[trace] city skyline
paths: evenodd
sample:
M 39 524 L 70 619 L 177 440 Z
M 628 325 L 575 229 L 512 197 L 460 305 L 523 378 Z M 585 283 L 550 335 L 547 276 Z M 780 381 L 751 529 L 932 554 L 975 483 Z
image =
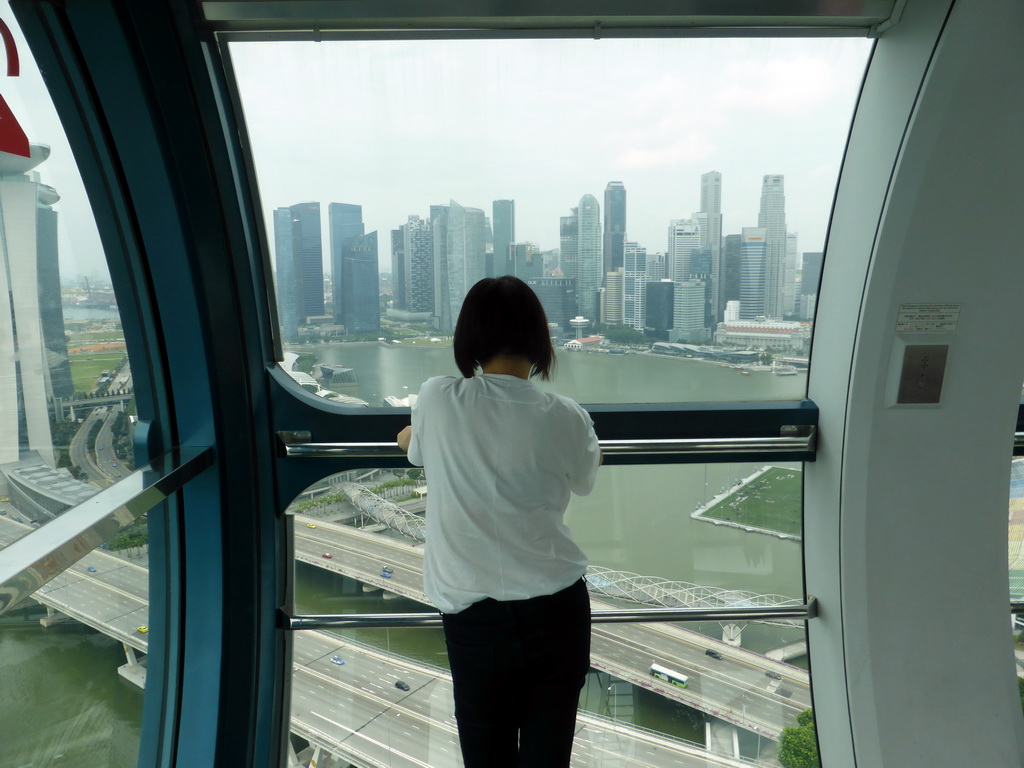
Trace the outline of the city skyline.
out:
M 756 224 L 761 177 L 773 173 L 786 176 L 788 230 L 800 233 L 801 250 L 822 251 L 835 182 L 870 41 L 854 39 L 783 40 L 501 41 L 325 43 L 312 49 L 299 43 L 231 44 L 251 140 L 268 243 L 273 241 L 272 210 L 306 201 L 351 200 L 363 206 L 366 231 L 390 232 L 413 214 L 428 217 L 429 207 L 454 199 L 490 213 L 493 200 L 516 200 L 516 241 L 536 243 L 542 251 L 558 246 L 558 219 L 586 193 L 600 199 L 610 179 L 623 182 L 630 196 L 627 237 L 652 253 L 661 251 L 666 223 L 701 210 L 699 175 L 715 168 L 725 177 L 721 206 L 723 236 Z M 68 276 L 105 274 L 106 264 L 85 192 L 61 127 L 35 67 L 26 66 L 4 93 L 32 142 L 48 144 L 52 150 L 42 181 L 61 189 L 59 234 L 62 272 Z M 602 88 L 623 92 L 622 109 L 607 110 Z M 341 75 L 352 92 L 345 100 L 326 98 Z M 382 237 L 379 247 L 380 269 L 390 271 L 390 241 Z M 367 120 L 353 121 L 344 116 L 354 102 L 363 105 Z M 430 74 L 451 75 L 450 85 L 440 93 Z M 508 56 L 494 56 L 494 46 L 508 46 Z M 700 96 L 691 96 L 693 82 L 701 82 Z M 20 49 L 28 50 L 14 26 Z
M 587 193 L 602 202 L 609 181 L 622 181 L 629 198 L 625 237 L 652 252 L 663 251 L 665 226 L 702 210 L 700 176 L 714 169 L 723 175 L 720 206 L 723 236 L 757 224 L 762 177 L 783 174 L 787 180 L 787 224 L 807 250 L 821 250 L 849 123 L 869 45 L 865 40 L 678 40 L 370 42 L 324 43 L 314 48 L 291 43 L 231 44 L 264 210 L 301 200 L 348 199 L 362 204 L 368 230 L 391 231 L 413 214 L 425 216 L 429 207 L 452 199 L 490 213 L 495 200 L 515 200 L 515 238 L 547 250 L 558 246 L 559 220 Z M 347 83 L 345 101 L 325 97 L 341 79 Z M 624 93 L 620 108 L 608 110 L 605 91 Z M 371 119 L 353 122 L 343 115 L 355 105 Z M 390 269 L 389 243 L 381 243 L 382 269 Z M 302 118 L 281 121 L 282 113 Z

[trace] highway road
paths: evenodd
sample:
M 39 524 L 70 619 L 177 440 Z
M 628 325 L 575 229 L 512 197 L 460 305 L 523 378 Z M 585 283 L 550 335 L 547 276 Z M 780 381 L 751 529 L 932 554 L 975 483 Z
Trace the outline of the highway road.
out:
M 461 766 L 449 674 L 324 632 L 302 631 L 294 635 L 291 730 L 358 765 L 398 768 L 445 768 Z M 148 622 L 148 569 L 97 549 L 36 593 L 40 600 L 144 652 L 148 646 L 148 633 L 138 630 Z M 615 765 L 624 768 L 742 768 L 749 765 L 727 756 L 711 754 L 697 745 L 686 744 L 581 712 L 571 766 L 581 768 Z M 0 546 L 5 546 L 31 528 L 0 516 Z M 395 686 L 399 679 L 409 687 L 408 692 Z M 331 660 L 332 655 L 344 660 L 340 665 Z M 371 558 L 373 569 L 381 565 Z
M 72 440 L 69 449 L 71 462 L 85 472 L 87 481 L 100 488 L 108 487 L 111 483 L 107 475 L 100 471 L 87 447 L 88 435 L 94 424 L 99 423 L 106 419 L 108 407 L 102 406 L 92 410 L 80 426 Z
M 811 707 L 808 672 L 742 648 L 736 648 L 677 624 L 614 624 L 593 625 L 591 662 L 594 667 L 762 735 L 776 740 L 784 727 L 795 726 L 798 713 Z M 430 606 L 422 588 L 422 546 L 385 536 L 297 515 L 295 523 L 295 559 L 360 580 Z M 663 684 L 648 674 L 653 662 L 686 674 L 691 680 L 686 688 Z M 610 610 L 617 606 L 592 597 L 593 610 Z M 392 568 L 390 579 L 381 575 L 384 564 Z M 708 649 L 721 654 L 721 660 L 705 654 Z M 781 677 L 777 680 L 765 675 L 769 671 Z
M 114 482 L 131 473 L 129 469 L 125 467 L 114 451 L 112 426 L 124 408 L 119 404 L 108 408 L 104 422 L 98 434 L 95 446 L 95 464 L 100 473 L 110 482 Z

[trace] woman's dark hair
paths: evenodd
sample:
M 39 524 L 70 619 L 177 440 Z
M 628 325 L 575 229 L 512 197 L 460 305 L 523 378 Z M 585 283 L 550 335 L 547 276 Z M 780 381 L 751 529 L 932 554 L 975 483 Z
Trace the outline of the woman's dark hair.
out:
M 498 356 L 523 357 L 534 365 L 530 375 L 549 380 L 554 372 L 555 359 L 545 312 L 536 294 L 526 283 L 510 274 L 497 278 L 486 278 L 473 285 L 464 299 L 454 333 L 453 349 L 456 365 L 466 378 L 474 377 L 475 369 Z

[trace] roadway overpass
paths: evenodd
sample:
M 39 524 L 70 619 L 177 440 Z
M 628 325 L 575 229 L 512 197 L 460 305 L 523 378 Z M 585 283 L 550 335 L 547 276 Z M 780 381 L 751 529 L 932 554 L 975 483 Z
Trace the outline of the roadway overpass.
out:
M 811 707 L 808 671 L 743 648 L 733 646 L 675 624 L 610 624 L 593 625 L 591 666 L 743 728 L 776 740 L 784 727 L 795 726 L 797 714 Z M 422 546 L 353 528 L 295 515 L 295 559 L 320 567 L 430 606 L 422 587 Z M 663 684 L 648 674 L 652 662 L 685 673 L 691 679 L 686 689 Z M 618 607 L 591 596 L 593 610 L 607 610 Z M 389 578 L 383 575 L 384 564 L 392 568 Z M 707 650 L 719 653 L 721 660 L 708 655 Z M 778 679 L 767 676 L 771 671 Z
M 424 768 L 455 768 L 461 765 L 452 701 L 450 676 L 447 672 L 363 646 L 326 632 L 297 631 L 294 643 L 290 729 L 329 754 L 341 756 L 361 768 Z M 97 549 L 32 595 L 39 602 L 145 653 L 148 648 L 148 569 Z M 701 746 L 672 739 L 581 711 L 572 763 L 573 768 L 605 765 L 612 754 L 623 768 L 662 766 L 686 768 L 749 768 L 751 762 L 709 752 Z M 0 548 L 32 530 L 2 515 L 0 519 Z M 400 679 L 410 686 L 406 692 L 393 684 Z M 345 660 L 342 666 L 330 660 L 333 655 Z

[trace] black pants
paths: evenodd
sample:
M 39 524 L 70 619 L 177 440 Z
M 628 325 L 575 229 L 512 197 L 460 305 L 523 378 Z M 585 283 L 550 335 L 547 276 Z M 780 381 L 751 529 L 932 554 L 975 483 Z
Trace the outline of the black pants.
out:
M 556 594 L 517 601 L 481 600 L 458 614 L 443 614 L 444 630 L 453 679 L 455 708 L 465 768 L 562 768 L 569 765 L 579 696 L 589 668 L 590 638 L 590 603 L 585 583 L 582 579 Z

